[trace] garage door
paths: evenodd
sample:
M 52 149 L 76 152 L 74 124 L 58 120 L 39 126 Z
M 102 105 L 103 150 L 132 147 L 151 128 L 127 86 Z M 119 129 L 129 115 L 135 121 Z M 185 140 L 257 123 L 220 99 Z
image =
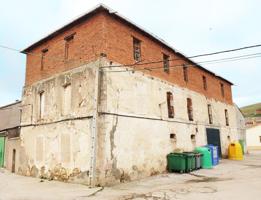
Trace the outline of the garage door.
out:
M 219 157 L 221 157 L 222 153 L 221 154 L 222 150 L 221 152 L 221 146 L 220 133 L 219 129 L 214 129 L 208 128 L 206 129 L 207 137 L 207 143 L 210 144 L 214 145 L 219 147 Z

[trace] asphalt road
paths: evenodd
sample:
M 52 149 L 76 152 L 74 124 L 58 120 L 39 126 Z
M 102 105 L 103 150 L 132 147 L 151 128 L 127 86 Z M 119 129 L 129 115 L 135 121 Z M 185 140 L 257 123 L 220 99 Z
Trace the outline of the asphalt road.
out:
M 257 200 L 261 200 L 261 152 L 252 152 L 246 156 L 243 161 L 238 161 L 222 160 L 220 164 L 213 169 L 209 170 L 201 170 L 195 171 L 190 174 L 164 174 L 147 178 L 137 181 L 116 185 L 112 187 L 96 188 L 91 189 L 86 186 L 75 184 L 71 184 L 52 181 L 48 181 L 40 182 L 39 179 L 15 175 L 2 170 L 0 172 L 0 200 L 43 200 L 47 199 L 60 200 L 82 200 L 86 199 L 126 200 L 169 200 L 173 199 L 186 200 L 225 200 L 229 199 L 244 200 L 248 199 Z

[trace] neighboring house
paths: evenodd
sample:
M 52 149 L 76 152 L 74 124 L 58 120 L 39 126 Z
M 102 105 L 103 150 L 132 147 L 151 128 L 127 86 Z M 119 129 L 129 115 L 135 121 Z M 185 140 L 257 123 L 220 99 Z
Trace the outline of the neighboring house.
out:
M 163 172 L 166 168 L 166 155 L 178 148 L 190 151 L 196 146 L 205 145 L 209 143 L 219 145 L 221 153 L 226 156 L 230 141 L 238 140 L 240 125 L 237 118 L 237 110 L 233 103 L 231 89 L 232 83 L 197 64 L 155 36 L 149 33 L 105 6 L 101 5 L 57 30 L 22 51 L 27 54 L 26 77 L 22 100 L 22 125 L 21 134 L 22 146 L 25 151 L 25 158 L 19 167 L 19 174 L 37 176 L 60 180 L 80 182 L 92 185 L 103 185 L 131 180 Z
M 249 127 L 247 128 L 246 133 L 246 138 L 247 150 L 261 150 L 261 125 L 254 125 L 256 126 Z
M 261 125 L 261 117 L 247 117 L 246 119 L 245 117 L 246 125 L 247 128 L 250 127 L 258 125 Z
M 261 109 L 257 109 L 255 112 L 255 115 L 260 115 L 261 117 Z
M 5 167 L 9 170 L 13 172 L 17 172 L 17 167 L 19 164 L 20 142 L 20 129 L 21 105 L 21 101 L 16 101 L 18 102 L 1 107 L 0 108 L 0 167 Z

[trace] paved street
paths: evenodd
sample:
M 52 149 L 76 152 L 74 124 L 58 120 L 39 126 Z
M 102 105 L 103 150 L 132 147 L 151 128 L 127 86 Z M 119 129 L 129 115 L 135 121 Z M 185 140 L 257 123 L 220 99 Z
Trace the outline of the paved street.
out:
M 254 200 L 260 200 L 261 192 L 261 152 L 252 152 L 250 155 L 246 156 L 244 161 L 238 161 L 222 160 L 220 165 L 211 170 L 202 170 L 196 171 L 190 174 L 165 174 L 147 178 L 142 180 L 118 185 L 111 187 L 90 189 L 86 186 L 74 184 L 69 184 L 53 181 L 46 181 L 42 182 L 38 179 L 19 176 L 11 174 L 3 170 L 0 173 L 0 200 L 18 200 L 22 199 L 27 200 L 36 200 L 47 199 L 60 200 L 65 199 L 71 200 L 98 199 L 139 200 L 143 199 L 152 200 L 167 200 L 171 199 L 190 200 L 194 199 L 207 200 L 236 199 L 241 200 L 249 199 Z

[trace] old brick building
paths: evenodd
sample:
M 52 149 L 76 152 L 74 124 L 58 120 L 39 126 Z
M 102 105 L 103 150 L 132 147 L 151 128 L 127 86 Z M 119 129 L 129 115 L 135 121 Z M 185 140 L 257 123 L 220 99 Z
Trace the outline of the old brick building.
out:
M 166 154 L 177 148 L 191 150 L 196 146 L 212 143 L 220 145 L 223 155 L 226 155 L 228 143 L 232 140 L 237 140 L 237 134 L 238 126 L 236 116 L 236 108 L 233 104 L 231 89 L 232 83 L 197 64 L 167 44 L 162 40 L 126 19 L 104 5 L 101 5 L 57 30 L 27 48 L 23 52 L 27 53 L 26 78 L 22 101 L 22 123 L 21 138 L 26 158 L 19 168 L 19 173 L 56 179 L 83 182 L 89 184 L 107 184 L 140 178 L 165 171 L 166 165 Z M 213 141 L 213 135 L 218 136 L 219 140 Z

